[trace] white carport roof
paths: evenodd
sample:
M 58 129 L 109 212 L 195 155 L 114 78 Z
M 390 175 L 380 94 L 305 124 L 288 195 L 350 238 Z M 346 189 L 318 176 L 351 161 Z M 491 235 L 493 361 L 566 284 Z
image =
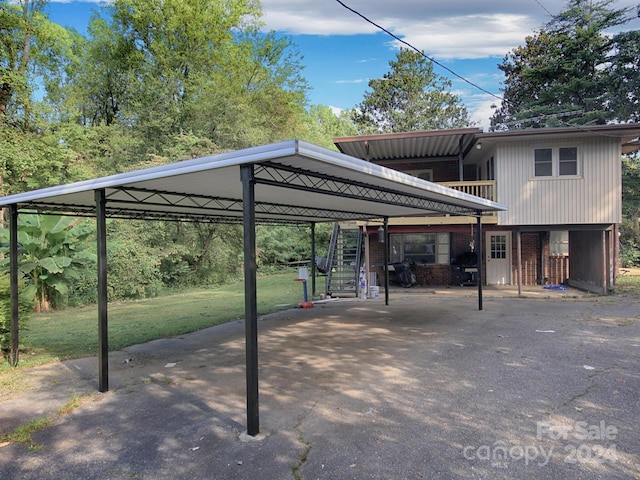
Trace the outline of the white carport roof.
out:
M 255 184 L 255 215 L 258 222 L 283 223 L 317 222 L 374 218 L 420 216 L 445 213 L 467 215 L 507 209 L 500 204 L 419 179 L 372 163 L 296 140 L 284 142 L 215 155 L 64 185 L 12 195 L 0 198 L 0 206 L 16 205 L 20 209 L 46 210 L 94 216 L 96 206 L 94 191 L 105 190 L 106 216 L 117 218 L 166 219 L 227 222 L 242 222 L 243 214 L 242 202 L 243 188 L 239 171 L 243 165 L 253 165 Z
M 18 341 L 18 268 L 17 219 L 20 208 L 95 216 L 97 224 L 98 263 L 99 391 L 108 391 L 107 250 L 106 217 L 224 222 L 242 222 L 244 229 L 244 263 L 247 402 L 247 433 L 255 436 L 259 431 L 258 392 L 258 353 L 255 242 L 255 222 L 286 223 L 315 222 L 439 214 L 476 215 L 479 226 L 481 213 L 506 209 L 502 205 L 428 182 L 375 164 L 295 140 L 217 155 L 60 186 L 0 198 L 0 205 L 10 208 L 10 251 L 12 357 L 17 363 Z M 481 310 L 481 285 L 479 281 L 479 306 Z

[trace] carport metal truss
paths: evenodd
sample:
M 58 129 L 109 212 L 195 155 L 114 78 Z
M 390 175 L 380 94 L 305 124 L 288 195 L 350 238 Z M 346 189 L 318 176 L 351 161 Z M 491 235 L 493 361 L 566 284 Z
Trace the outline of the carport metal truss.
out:
M 268 162 L 255 165 L 254 176 L 256 183 L 277 186 L 309 192 L 320 192 L 351 199 L 364 199 L 382 204 L 409 207 L 424 211 L 437 212 L 448 214 L 478 216 L 477 210 L 466 208 L 449 203 L 407 194 L 394 190 L 377 187 L 373 185 L 355 181 L 346 182 L 342 179 L 328 175 L 310 173 L 306 170 L 288 166 L 278 165 Z M 361 219 L 367 215 L 360 215 Z M 367 218 L 376 217 L 372 215 Z
M 243 204 L 242 200 L 221 197 L 185 194 L 174 192 L 153 191 L 145 189 L 121 187 L 107 194 L 107 204 L 110 215 L 127 215 L 132 211 L 138 211 L 140 206 L 148 207 L 139 214 L 144 218 L 151 216 L 156 218 L 155 208 L 171 207 L 176 209 L 175 218 L 192 217 L 194 208 L 198 211 L 196 217 L 203 220 L 211 216 L 221 219 L 235 218 L 241 222 L 243 213 Z M 338 220 L 353 220 L 372 217 L 376 215 L 370 212 L 362 213 L 354 213 L 348 210 L 342 210 L 300 206 L 288 204 L 256 201 L 255 206 L 256 215 L 263 221 L 282 221 L 288 219 L 294 223 L 296 218 L 308 218 L 318 222 Z
M 187 194 L 128 187 L 110 188 L 106 196 L 106 217 L 113 218 L 144 220 L 192 221 L 203 223 L 242 223 L 243 205 L 242 200 L 219 197 Z M 300 218 L 309 218 L 316 222 L 329 222 L 339 220 L 357 220 L 375 217 L 376 213 L 366 212 L 355 213 L 348 210 L 341 210 L 255 201 L 256 214 L 262 223 L 301 223 Z M 30 202 L 21 204 L 21 208 L 77 215 L 87 217 L 95 217 L 95 208 L 90 206 L 58 203 Z M 171 210 L 165 210 L 168 206 Z

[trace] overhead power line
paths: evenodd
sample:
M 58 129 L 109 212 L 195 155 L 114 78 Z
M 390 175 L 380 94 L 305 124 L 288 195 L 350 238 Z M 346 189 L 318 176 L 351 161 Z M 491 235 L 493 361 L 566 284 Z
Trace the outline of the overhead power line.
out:
M 341 6 L 355 14 L 364 20 L 416 52 L 425 58 L 434 63 L 475 88 L 505 103 L 510 104 L 506 99 L 487 90 L 472 82 L 436 60 L 432 58 L 411 44 L 400 38 L 382 26 L 369 19 L 369 18 L 347 5 L 340 0 L 336 0 Z M 577 111 L 568 111 L 542 115 L 530 118 L 525 118 L 515 121 L 506 122 L 505 124 L 509 124 L 553 118 L 566 125 L 579 129 L 582 128 L 578 125 L 570 124 L 562 120 L 562 117 L 575 115 Z M 593 132 L 600 136 L 618 138 L 613 135 L 606 134 L 599 132 Z M 534 0 L 548 13 L 553 16 L 538 0 Z M 638 6 L 638 17 L 640 17 L 640 3 Z M 583 108 L 579 111 L 584 113 Z
M 387 34 L 399 42 L 405 45 L 433 63 L 444 69 L 459 79 L 479 90 L 501 101 L 504 99 L 500 96 L 495 94 L 471 81 L 454 71 L 450 68 L 434 59 L 404 40 L 394 34 L 382 26 L 369 19 L 369 18 L 347 5 L 340 0 L 336 0 L 341 6 L 350 11 L 364 20 Z
M 538 0 L 534 0 L 549 16 L 553 18 L 555 16 Z

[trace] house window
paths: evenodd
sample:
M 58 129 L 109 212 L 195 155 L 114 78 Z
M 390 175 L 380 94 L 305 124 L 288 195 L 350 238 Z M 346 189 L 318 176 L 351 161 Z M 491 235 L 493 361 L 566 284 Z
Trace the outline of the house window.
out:
M 563 148 L 559 148 L 559 176 L 568 175 L 577 175 L 577 147 L 565 147 Z
M 569 248 L 568 231 L 550 231 L 549 244 L 550 242 L 550 252 L 552 256 L 569 256 Z
M 578 175 L 578 151 L 577 147 L 561 147 L 557 148 L 538 148 L 534 149 L 534 176 L 539 177 L 566 176 L 574 176 Z
M 432 265 L 449 263 L 449 233 L 412 233 L 410 234 L 390 234 L 390 259 L 392 263 L 410 262 L 411 263 Z
M 552 168 L 553 164 L 552 159 L 552 149 L 548 148 L 542 149 L 535 149 L 534 157 L 535 171 L 535 176 L 552 176 L 553 172 Z

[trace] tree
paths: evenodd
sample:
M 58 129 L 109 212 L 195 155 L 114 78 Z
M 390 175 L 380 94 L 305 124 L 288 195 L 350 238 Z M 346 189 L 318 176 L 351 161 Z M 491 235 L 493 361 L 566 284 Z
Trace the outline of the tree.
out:
M 610 58 L 610 62 L 606 71 L 609 80 L 607 84 L 610 107 L 615 114 L 615 119 L 619 121 L 627 121 L 636 122 L 640 121 L 640 30 L 620 32 L 615 38 L 615 44 L 613 54 Z
M 350 118 L 353 112 L 348 111 L 343 111 L 338 114 L 329 107 L 322 105 L 313 105 L 308 110 L 305 116 L 303 138 L 308 142 L 331 149 L 336 149 L 333 139 L 336 137 L 353 136 L 357 135 L 357 130 Z
M 288 38 L 260 31 L 261 4 L 252 0 L 116 0 L 107 9 L 108 17 L 94 16 L 89 27 L 89 38 L 76 48 L 79 61 L 69 67 L 74 79 L 67 90 L 67 105 L 61 109 L 74 116 L 78 123 L 91 126 L 120 124 L 132 130 L 143 149 L 138 155 L 164 156 L 177 136 L 187 135 L 210 141 L 220 149 L 240 148 L 298 136 L 304 112 L 307 86 L 301 72 L 300 54 Z
M 19 270 L 28 281 L 28 287 L 36 311 L 47 310 L 64 300 L 68 292 L 69 286 L 78 274 L 78 270 L 95 263 L 96 259 L 95 249 L 87 241 L 95 232 L 95 226 L 87 221 L 79 222 L 71 217 L 52 215 L 21 214 L 18 220 L 18 244 L 22 255 L 20 261 Z M 2 245 L 5 254 L 8 253 L 8 233 L 4 228 L 0 233 L 0 237 L 5 239 Z M 8 257 L 3 260 L 3 267 L 8 268 Z
M 499 68 L 505 75 L 502 104 L 491 119 L 493 131 L 517 128 L 544 127 L 572 124 L 578 125 L 601 124 L 617 118 L 615 97 L 623 94 L 623 85 L 613 79 L 624 70 L 628 78 L 636 78 L 628 72 L 629 62 L 625 55 L 634 52 L 630 42 L 625 42 L 614 68 L 609 68 L 611 61 L 610 56 L 623 37 L 619 35 L 612 38 L 605 33 L 607 29 L 621 25 L 628 21 L 628 9 L 611 9 L 612 0 L 570 0 L 565 10 L 555 17 L 539 31 L 525 39 L 525 45 L 516 48 L 507 54 Z M 637 57 L 632 68 L 637 73 Z M 611 86 L 618 85 L 617 90 Z
M 395 60 L 388 62 L 392 70 L 384 75 L 382 79 L 369 80 L 370 91 L 365 92 L 363 101 L 357 105 L 352 114 L 352 119 L 361 134 L 441 129 L 471 126 L 469 114 L 456 95 L 448 91 L 451 87 L 451 82 L 433 72 L 433 64 L 422 55 L 409 49 L 401 49 Z
M 65 65 L 71 44 L 71 37 L 66 29 L 48 20 L 43 12 L 45 0 L 20 0 L 16 3 L 6 1 L 0 4 L 0 124 L 9 124 L 25 130 L 32 129 L 37 122 L 35 118 L 33 92 L 41 85 L 47 86 L 46 79 L 52 76 L 58 76 L 58 71 Z
M 640 266 L 640 157 L 636 154 L 622 159 L 622 207 L 623 221 L 620 227 L 621 259 L 623 267 Z

